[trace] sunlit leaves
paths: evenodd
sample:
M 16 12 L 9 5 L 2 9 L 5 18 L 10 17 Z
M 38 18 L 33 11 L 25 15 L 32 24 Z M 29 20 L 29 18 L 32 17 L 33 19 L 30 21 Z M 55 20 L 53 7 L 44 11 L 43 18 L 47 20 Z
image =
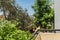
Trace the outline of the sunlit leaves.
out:
M 6 20 L 2 20 L 1 22 L 0 20 L 0 40 L 29 40 L 31 36 L 31 35 L 28 31 L 24 31 L 20 30 L 15 27 L 16 25 L 12 23 L 11 22 Z
M 35 11 L 34 17 L 35 15 L 35 22 L 34 20 L 35 25 L 40 25 L 41 27 L 42 28 L 47 29 L 51 28 L 50 29 L 54 26 L 52 26 L 54 22 L 54 11 L 52 7 L 51 9 L 50 1 L 48 0 L 35 0 L 35 2 L 33 6 L 33 8 Z

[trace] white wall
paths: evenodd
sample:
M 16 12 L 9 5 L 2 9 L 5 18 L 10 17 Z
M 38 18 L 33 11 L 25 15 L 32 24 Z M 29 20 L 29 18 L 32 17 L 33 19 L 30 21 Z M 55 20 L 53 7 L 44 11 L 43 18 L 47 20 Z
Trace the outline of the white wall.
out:
M 55 29 L 60 29 L 60 0 L 54 0 L 55 6 L 54 4 L 55 14 Z

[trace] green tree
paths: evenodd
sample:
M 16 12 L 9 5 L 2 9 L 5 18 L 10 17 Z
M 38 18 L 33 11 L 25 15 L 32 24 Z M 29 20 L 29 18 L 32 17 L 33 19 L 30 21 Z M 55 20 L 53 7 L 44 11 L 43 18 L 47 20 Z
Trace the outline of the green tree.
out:
M 34 17 L 35 15 L 35 21 L 34 22 L 36 26 L 40 26 L 42 28 L 47 29 L 51 29 L 53 27 L 54 21 L 54 11 L 52 7 L 51 6 L 50 0 L 35 0 L 35 3 L 32 8 L 33 8 L 35 12 Z
M 13 7 L 11 5 L 15 3 L 15 0 L 0 0 L 0 8 L 4 13 L 5 19 L 6 17 L 6 10 L 10 10 L 13 11 L 11 7 Z
M 29 22 L 30 23 L 31 21 L 30 17 L 29 16 L 26 9 L 24 11 L 21 6 L 19 6 L 15 4 L 15 0 L 0 0 L 0 8 L 4 12 L 4 15 L 6 19 L 11 21 L 15 23 L 19 23 L 17 24 L 17 28 L 18 26 L 21 26 L 22 28 L 27 27 Z M 8 13 L 8 15 L 6 15 L 6 11 Z M 8 12 L 7 11 L 8 11 Z M 7 16 L 7 17 L 6 17 Z
M 28 14 L 26 8 L 25 10 L 21 9 L 19 10 L 17 16 L 18 14 L 17 18 L 18 20 L 16 21 L 20 23 L 17 25 L 16 24 L 17 27 L 21 26 L 22 29 L 26 29 L 24 28 L 26 27 L 30 24 L 28 23 L 32 23 L 30 22 L 32 21 L 29 15 Z

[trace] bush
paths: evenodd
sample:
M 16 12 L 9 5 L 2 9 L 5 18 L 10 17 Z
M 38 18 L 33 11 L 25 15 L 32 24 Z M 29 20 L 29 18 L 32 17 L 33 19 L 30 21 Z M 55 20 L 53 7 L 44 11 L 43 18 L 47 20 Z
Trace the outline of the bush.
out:
M 31 36 L 31 34 L 30 33 L 26 31 L 26 32 L 18 29 L 14 26 L 17 26 L 9 21 L 6 20 L 2 21 L 1 19 L 0 24 L 0 40 L 29 40 Z

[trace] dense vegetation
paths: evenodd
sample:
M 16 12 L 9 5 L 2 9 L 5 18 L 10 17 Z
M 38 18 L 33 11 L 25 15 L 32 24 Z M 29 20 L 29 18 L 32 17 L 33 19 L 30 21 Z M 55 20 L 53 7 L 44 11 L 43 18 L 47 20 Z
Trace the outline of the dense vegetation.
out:
M 27 9 L 23 10 L 23 8 L 15 3 L 16 0 L 11 0 L 13 1 L 9 0 L 0 0 L 0 8 L 3 12 L 3 16 L 4 15 L 6 20 L 9 20 L 15 23 L 19 23 L 15 26 L 21 29 L 24 29 L 26 27 L 32 22 L 30 17 L 27 12 Z
M 54 24 L 54 9 L 50 6 L 52 5 L 50 1 L 48 0 L 35 0 L 35 2 L 33 6 L 33 8 L 35 12 L 34 16 L 35 18 L 34 22 L 37 27 L 40 26 L 40 28 L 47 29 L 52 29 Z
M 31 36 L 31 34 L 27 31 L 18 30 L 15 26 L 17 26 L 15 24 L 11 23 L 11 21 L 4 20 L 0 20 L 0 40 L 29 40 Z
M 51 6 L 51 4 L 50 0 L 35 0 L 35 2 L 33 6 L 31 7 L 34 9 L 35 13 L 32 18 L 30 15 L 29 17 L 27 10 L 28 9 L 24 9 L 20 6 L 15 3 L 16 0 L 0 0 L 0 10 L 3 11 L 3 16 L 6 18 L 4 20 L 0 20 L 0 40 L 29 40 L 31 38 L 32 34 L 30 34 L 30 32 L 33 33 L 33 29 L 35 32 L 35 30 L 39 25 L 41 29 L 53 29 L 54 21 L 54 10 Z

